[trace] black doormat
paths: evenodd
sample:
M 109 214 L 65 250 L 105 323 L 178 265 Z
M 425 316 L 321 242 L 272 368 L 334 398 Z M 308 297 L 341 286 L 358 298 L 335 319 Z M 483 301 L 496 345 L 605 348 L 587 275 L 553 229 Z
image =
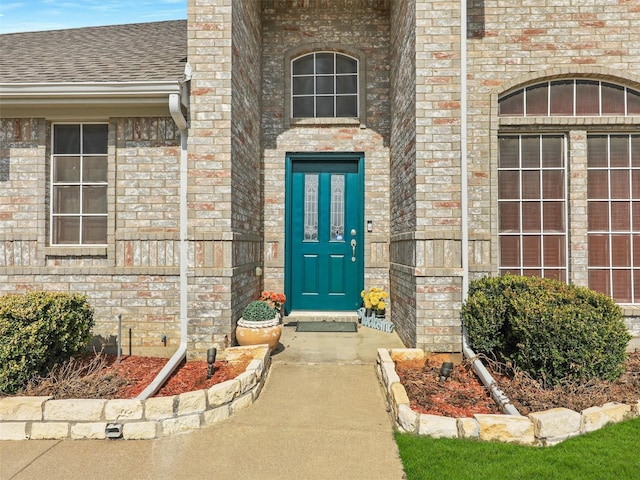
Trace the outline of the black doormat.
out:
M 316 321 L 303 321 L 297 323 L 296 332 L 334 332 L 357 333 L 357 326 L 356 322 L 338 322 L 332 321 L 328 322 Z

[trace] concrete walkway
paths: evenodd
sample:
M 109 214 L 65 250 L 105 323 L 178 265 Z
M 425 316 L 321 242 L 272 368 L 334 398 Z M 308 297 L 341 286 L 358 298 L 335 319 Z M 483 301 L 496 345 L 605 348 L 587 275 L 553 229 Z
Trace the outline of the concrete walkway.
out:
M 392 425 L 373 366 L 377 347 L 403 347 L 397 336 L 362 327 L 358 333 L 296 333 L 294 327 L 286 326 L 281 341 L 282 346 L 274 355 L 268 380 L 256 403 L 223 422 L 197 431 L 152 441 L 88 440 L 0 442 L 0 479 L 5 480 L 48 479 L 137 479 L 324 480 L 400 480 L 405 478 L 392 434 Z

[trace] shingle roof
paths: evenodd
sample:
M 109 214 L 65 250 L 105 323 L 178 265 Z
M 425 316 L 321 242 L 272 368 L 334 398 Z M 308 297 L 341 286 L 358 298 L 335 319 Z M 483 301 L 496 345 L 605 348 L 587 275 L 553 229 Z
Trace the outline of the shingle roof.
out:
M 0 36 L 0 83 L 115 82 L 162 81 L 179 81 L 183 76 L 187 51 L 187 20 L 171 21 L 82 28 L 62 30 L 6 34 Z

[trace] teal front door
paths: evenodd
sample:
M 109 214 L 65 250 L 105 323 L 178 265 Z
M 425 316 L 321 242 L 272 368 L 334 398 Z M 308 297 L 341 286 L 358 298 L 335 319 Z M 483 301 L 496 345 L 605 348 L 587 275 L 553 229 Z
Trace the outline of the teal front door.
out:
M 290 154 L 287 159 L 287 233 L 286 278 L 287 310 L 315 310 L 320 311 L 343 310 L 355 310 L 361 306 L 360 293 L 363 287 L 363 174 L 362 167 L 363 159 L 361 154 Z

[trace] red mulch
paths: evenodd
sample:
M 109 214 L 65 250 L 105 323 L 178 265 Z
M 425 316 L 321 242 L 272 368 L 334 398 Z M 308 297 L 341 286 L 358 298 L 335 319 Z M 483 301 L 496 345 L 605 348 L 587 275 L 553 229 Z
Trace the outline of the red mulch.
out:
M 123 356 L 119 364 L 115 355 L 96 354 L 71 359 L 69 363 L 52 368 L 47 377 L 34 378 L 26 387 L 17 393 L 18 396 L 52 396 L 56 399 L 80 398 L 123 399 L 135 398 L 150 384 L 168 361 L 167 358 L 136 356 Z M 213 385 L 235 378 L 244 371 L 252 359 L 251 355 L 243 355 L 233 362 L 215 361 L 212 379 L 207 379 L 208 365 L 205 361 L 182 362 L 154 396 L 169 396 L 191 391 L 208 388 Z
M 477 378 L 467 362 L 456 366 L 448 379 L 443 382 L 439 382 L 439 372 L 443 361 L 427 357 L 424 361 L 414 360 L 406 360 L 396 361 L 396 370 L 409 398 L 411 408 L 418 413 L 425 414 L 441 415 L 451 417 L 471 417 L 475 414 L 490 413 L 501 413 L 487 390 Z
M 543 388 L 541 384 L 522 372 L 510 370 L 485 358 L 483 361 L 490 371 L 500 388 L 522 415 L 554 408 L 563 407 L 577 411 L 611 402 L 634 404 L 640 399 L 640 351 L 629 353 L 624 365 L 625 371 L 616 382 L 594 379 L 582 384 L 567 382 L 552 388 Z M 411 407 L 415 412 L 456 417 L 470 417 L 478 413 L 501 413 L 493 401 L 488 391 L 477 378 L 467 361 L 455 367 L 450 378 L 443 383 L 439 382 L 439 371 L 443 360 L 437 357 L 426 362 L 396 360 L 396 370 L 409 398 Z
M 247 366 L 251 359 L 248 355 L 238 361 L 231 363 L 224 361 L 215 361 L 212 379 L 207 379 L 208 365 L 206 361 L 183 361 L 172 374 L 164 385 L 154 396 L 156 397 L 169 396 L 191 391 L 208 388 L 215 384 L 220 383 L 234 378 L 246 370 Z M 109 367 L 119 376 L 126 378 L 130 384 L 123 387 L 112 398 L 134 398 L 148 386 L 168 361 L 166 358 L 131 356 L 122 358 L 121 364 L 117 364 L 115 357 Z

